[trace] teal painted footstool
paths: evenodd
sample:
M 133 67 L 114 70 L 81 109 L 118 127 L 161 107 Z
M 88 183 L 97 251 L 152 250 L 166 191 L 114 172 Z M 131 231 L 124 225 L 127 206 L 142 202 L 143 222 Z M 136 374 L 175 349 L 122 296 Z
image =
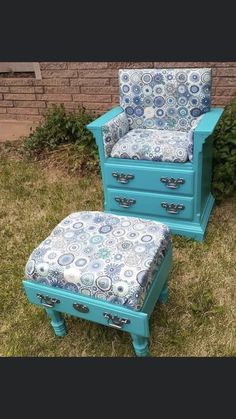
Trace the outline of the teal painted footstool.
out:
M 131 333 L 131 335 L 136 356 L 148 356 L 149 319 L 155 305 L 158 300 L 163 303 L 167 303 L 168 291 L 167 282 L 172 260 L 172 249 L 169 229 L 165 224 L 133 217 L 113 215 L 109 213 L 91 211 L 85 212 L 81 211 L 71 214 L 60 222 L 51 233 L 32 253 L 26 265 L 23 284 L 29 301 L 43 307 L 51 319 L 52 328 L 57 336 L 64 336 L 66 332 L 66 326 L 61 313 L 65 313 Z

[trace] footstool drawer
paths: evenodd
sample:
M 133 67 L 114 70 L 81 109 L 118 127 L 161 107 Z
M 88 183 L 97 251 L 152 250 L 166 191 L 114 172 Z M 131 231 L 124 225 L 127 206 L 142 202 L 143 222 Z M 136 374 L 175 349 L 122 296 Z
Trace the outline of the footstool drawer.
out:
M 193 216 L 193 198 L 189 197 L 165 195 L 130 190 L 112 189 L 108 189 L 108 210 L 117 212 L 118 211 L 123 213 L 141 214 L 148 217 L 149 216 L 166 217 L 176 219 L 182 219 L 191 220 Z
M 111 327 L 131 333 L 135 333 L 139 331 L 140 335 L 147 337 L 149 336 L 148 317 L 147 313 L 136 312 L 111 304 L 105 303 L 96 299 L 75 295 L 74 293 L 66 292 L 57 289 L 56 292 L 50 287 L 28 282 L 23 280 L 24 287 L 29 301 L 44 308 L 52 308 L 59 312 L 66 313 L 84 319 L 92 321 Z M 91 302 L 87 303 L 89 299 Z

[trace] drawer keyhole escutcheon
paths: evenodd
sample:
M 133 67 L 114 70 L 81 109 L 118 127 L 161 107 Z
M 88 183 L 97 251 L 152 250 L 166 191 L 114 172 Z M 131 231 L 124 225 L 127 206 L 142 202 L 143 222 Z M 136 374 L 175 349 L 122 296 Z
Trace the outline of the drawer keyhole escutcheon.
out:
M 77 303 L 74 303 L 73 305 L 74 309 L 82 313 L 87 313 L 89 312 L 89 308 L 85 305 Z

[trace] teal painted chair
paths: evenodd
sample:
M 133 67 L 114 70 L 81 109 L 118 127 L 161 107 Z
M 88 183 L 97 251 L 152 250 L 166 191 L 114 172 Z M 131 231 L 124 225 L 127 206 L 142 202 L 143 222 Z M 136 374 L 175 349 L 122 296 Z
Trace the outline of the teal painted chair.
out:
M 211 108 L 211 68 L 195 68 L 193 69 L 124 69 L 119 71 L 120 105 L 86 126 L 94 135 L 99 149 L 104 195 L 104 211 L 118 214 L 157 220 L 168 225 L 172 233 L 190 237 L 199 240 L 204 240 L 206 228 L 214 202 L 211 192 L 212 160 L 212 133 L 223 111 L 221 108 Z
M 44 308 L 51 320 L 52 327 L 57 336 L 64 336 L 66 332 L 66 326 L 61 313 L 66 313 L 70 315 L 95 322 L 127 332 L 131 335 L 136 356 L 148 356 L 149 319 L 157 301 L 166 303 L 168 296 L 168 276 L 172 261 L 172 252 L 170 232 L 167 226 L 161 223 L 132 217 L 121 216 L 100 212 L 87 211 L 70 214 L 55 227 L 51 233 L 31 254 L 25 268 L 25 277 L 23 284 L 26 294 L 30 302 Z

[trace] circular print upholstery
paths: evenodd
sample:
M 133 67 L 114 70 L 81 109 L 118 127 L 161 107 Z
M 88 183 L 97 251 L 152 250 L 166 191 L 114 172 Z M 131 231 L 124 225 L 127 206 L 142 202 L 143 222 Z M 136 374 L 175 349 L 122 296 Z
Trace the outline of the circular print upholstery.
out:
M 118 216 L 101 212 L 92 211 L 73 213 L 60 222 L 51 233 L 32 253 L 25 267 L 25 275 L 26 279 L 50 286 L 59 288 L 119 304 L 134 310 L 141 310 L 147 292 L 152 282 L 154 274 L 163 260 L 171 240 L 169 230 L 167 226 L 159 222 L 139 219 L 134 217 Z
M 120 105 L 126 113 L 129 121 L 129 125 L 131 129 L 138 128 L 149 128 L 187 131 L 191 128 L 193 120 L 203 114 L 209 111 L 211 104 L 211 68 L 184 68 L 182 69 L 123 69 L 119 70 L 120 101 Z

